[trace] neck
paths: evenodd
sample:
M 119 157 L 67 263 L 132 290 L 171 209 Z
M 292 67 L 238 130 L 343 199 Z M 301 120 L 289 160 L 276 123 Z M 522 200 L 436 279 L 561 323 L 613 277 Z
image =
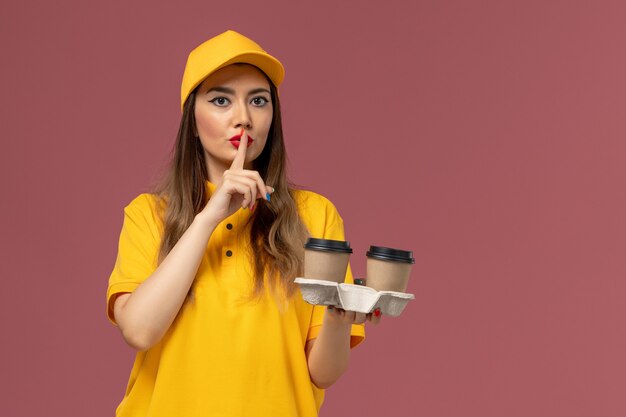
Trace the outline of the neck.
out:
M 227 167 L 217 161 L 212 161 L 211 163 L 207 163 L 207 170 L 208 178 L 209 182 L 210 182 L 218 187 L 220 186 L 223 178 L 223 175 Z

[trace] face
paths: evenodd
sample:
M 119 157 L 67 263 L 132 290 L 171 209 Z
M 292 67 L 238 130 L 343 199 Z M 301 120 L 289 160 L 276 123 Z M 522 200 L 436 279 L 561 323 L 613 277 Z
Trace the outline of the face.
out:
M 203 146 L 210 176 L 220 176 L 223 171 L 229 168 L 237 152 L 237 142 L 233 143 L 229 140 L 241 134 L 243 128 L 252 141 L 248 141 L 245 169 L 249 169 L 252 163 L 261 153 L 265 145 L 272 121 L 273 111 L 269 83 L 261 71 L 253 66 L 245 64 L 233 64 L 218 70 L 205 79 L 199 87 L 195 100 L 195 118 L 198 137 Z

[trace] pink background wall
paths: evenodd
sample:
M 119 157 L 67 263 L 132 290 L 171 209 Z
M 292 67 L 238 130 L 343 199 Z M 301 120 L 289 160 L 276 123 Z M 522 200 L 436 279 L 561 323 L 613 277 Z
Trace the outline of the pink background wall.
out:
M 367 342 L 355 350 L 349 372 L 329 392 L 321 415 L 382 416 L 391 408 L 394 416 L 626 416 L 626 218 L 626 117 L 626 7 L 622 1 L 525 1 L 307 2 L 186 2 L 184 8 L 173 1 L 39 2 L 3 2 L 0 13 L 0 87 L 2 215 L 1 389 L 2 416 L 111 416 L 122 397 L 134 355 L 105 317 L 105 289 L 115 258 L 124 205 L 146 188 L 166 159 L 178 126 L 180 81 L 188 50 L 229 27 L 252 37 L 283 61 L 288 72 L 281 92 L 293 180 L 332 199 L 345 219 L 347 236 L 355 249 L 352 265 L 357 277 L 365 274 L 365 251 L 370 243 L 412 249 L 417 259 L 409 289 L 417 296 L 402 316 L 370 329 Z

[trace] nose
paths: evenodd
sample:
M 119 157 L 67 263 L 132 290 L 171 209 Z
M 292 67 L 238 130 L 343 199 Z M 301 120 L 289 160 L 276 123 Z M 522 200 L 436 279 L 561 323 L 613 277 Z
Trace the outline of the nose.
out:
M 250 129 L 252 126 L 251 116 L 248 107 L 245 103 L 240 103 L 236 107 L 234 111 L 234 116 L 235 128 L 239 129 L 240 128 Z

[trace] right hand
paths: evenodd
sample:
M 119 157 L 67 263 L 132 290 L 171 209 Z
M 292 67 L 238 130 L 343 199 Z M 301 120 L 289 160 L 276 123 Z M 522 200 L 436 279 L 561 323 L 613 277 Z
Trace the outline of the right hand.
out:
M 240 208 L 249 208 L 253 209 L 256 203 L 257 199 L 266 199 L 266 194 L 271 194 L 274 190 L 272 187 L 266 186 L 258 171 L 244 169 L 247 147 L 248 135 L 242 127 L 242 134 L 237 152 L 230 168 L 223 173 L 222 182 L 211 196 L 207 204 L 201 212 L 209 217 L 217 224 L 233 214 Z

